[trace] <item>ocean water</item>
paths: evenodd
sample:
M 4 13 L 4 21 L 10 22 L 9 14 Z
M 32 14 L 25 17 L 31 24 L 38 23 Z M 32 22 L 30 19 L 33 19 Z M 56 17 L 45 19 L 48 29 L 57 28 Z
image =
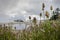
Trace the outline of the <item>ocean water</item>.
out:
M 21 30 L 25 29 L 26 25 L 25 27 L 25 24 L 14 24 L 12 28 L 15 29 L 16 26 L 16 30 Z
M 12 28 L 14 29 L 16 26 L 16 30 L 22 30 L 29 27 L 32 23 L 33 25 L 33 23 L 28 21 L 28 22 L 18 24 L 14 24 Z M 37 20 L 37 24 L 39 24 L 39 22 L 41 21 Z M 42 20 L 42 22 L 43 22 L 43 21 Z

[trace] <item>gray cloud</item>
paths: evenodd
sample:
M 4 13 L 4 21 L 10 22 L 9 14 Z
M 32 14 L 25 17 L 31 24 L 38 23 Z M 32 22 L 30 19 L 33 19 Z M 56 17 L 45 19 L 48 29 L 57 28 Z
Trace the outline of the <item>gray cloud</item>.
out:
M 15 0 L 0 0 L 0 22 L 6 21 L 10 18 L 7 14 L 6 16 L 6 10 L 9 9 L 10 9 L 16 5 L 17 1 Z
M 23 19 L 21 18 L 25 19 L 27 16 L 28 15 L 39 15 L 40 12 L 42 12 L 41 8 L 43 7 L 41 7 L 43 2 L 45 3 L 46 7 L 45 9 L 48 10 L 50 10 L 50 5 L 54 5 L 53 6 L 55 9 L 57 5 L 58 8 L 60 1 L 60 0 L 56 1 L 58 0 L 0 0 L 0 20 L 3 20 L 3 22 L 5 18 L 5 20 L 12 19 L 20 19 L 18 18 Z M 25 14 L 26 17 L 24 17 Z
M 54 0 L 53 3 L 54 7 L 57 8 L 57 7 L 60 8 L 60 0 Z

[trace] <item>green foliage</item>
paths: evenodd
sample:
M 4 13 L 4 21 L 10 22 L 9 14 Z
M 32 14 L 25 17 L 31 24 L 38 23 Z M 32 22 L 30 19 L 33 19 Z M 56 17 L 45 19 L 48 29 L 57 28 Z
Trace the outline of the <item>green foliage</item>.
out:
M 19 36 L 17 37 L 18 36 L 14 36 L 16 35 L 12 33 L 11 30 L 9 30 L 5 28 L 0 28 L 0 40 L 60 40 L 60 22 L 56 20 L 57 21 L 46 21 L 40 24 L 42 25 L 38 26 L 39 25 L 31 26 L 33 27 L 29 30 L 22 30 L 22 32 L 19 32 Z M 17 33 L 17 35 L 18 35 L 18 34 Z
M 49 19 L 51 20 L 55 20 L 59 19 L 60 15 L 59 10 L 60 12 L 60 9 L 58 8 L 56 8 L 56 11 L 53 11 L 53 14 L 51 18 Z
M 23 31 L 22 32 L 20 39 L 21 40 L 60 40 L 60 31 L 59 27 L 60 29 L 59 25 L 60 26 L 59 24 L 60 22 L 56 21 L 45 21 L 45 22 L 41 24 L 41 26 L 37 26 L 36 24 L 33 28 L 33 25 L 30 31 L 25 30 Z M 58 27 L 57 25 L 58 23 Z M 44 25 L 42 25 L 42 24 L 43 24 Z
M 0 29 L 0 40 L 16 40 L 15 36 L 14 35 L 11 31 L 6 28 L 2 27 L 4 28 Z

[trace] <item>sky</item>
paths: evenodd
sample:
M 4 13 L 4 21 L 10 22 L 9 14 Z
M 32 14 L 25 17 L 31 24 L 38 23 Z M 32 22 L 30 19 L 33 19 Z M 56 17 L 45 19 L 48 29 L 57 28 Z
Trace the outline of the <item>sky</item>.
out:
M 60 7 L 60 0 L 0 0 L 0 22 L 6 22 L 16 19 L 28 20 L 28 18 L 29 16 L 34 17 L 36 17 L 39 21 L 39 13 L 43 11 L 41 10 L 42 6 L 42 3 L 45 3 L 45 10 L 49 10 L 50 13 L 50 7 L 52 4 L 53 8 L 54 9 L 58 7 Z

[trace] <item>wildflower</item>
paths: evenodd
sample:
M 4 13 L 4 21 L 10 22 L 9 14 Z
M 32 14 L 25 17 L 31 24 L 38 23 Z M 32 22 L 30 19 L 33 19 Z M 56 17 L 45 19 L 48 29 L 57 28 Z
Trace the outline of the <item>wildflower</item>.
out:
M 53 7 L 51 5 L 50 10 L 53 10 Z
M 42 13 L 40 13 L 40 18 L 42 15 Z
M 34 16 L 33 21 L 33 23 L 36 24 L 36 18 Z
M 42 2 L 42 10 L 44 10 L 45 6 L 44 2 L 43 4 Z
M 31 16 L 29 16 L 29 19 L 31 19 Z
M 41 14 L 40 12 L 40 21 L 39 26 L 41 22 L 41 20 L 42 12 Z
M 44 11 L 45 5 L 46 4 L 42 3 L 42 10 L 44 15 L 44 19 L 45 21 L 45 16 Z
M 49 14 L 47 10 L 45 15 L 48 19 L 49 18 Z

